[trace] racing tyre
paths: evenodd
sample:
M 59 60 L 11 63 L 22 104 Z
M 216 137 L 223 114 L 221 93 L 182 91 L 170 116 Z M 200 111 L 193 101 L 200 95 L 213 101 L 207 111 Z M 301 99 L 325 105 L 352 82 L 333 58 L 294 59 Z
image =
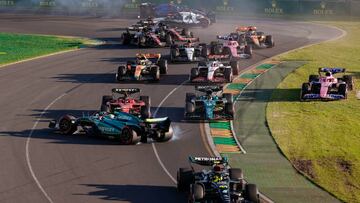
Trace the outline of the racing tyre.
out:
M 155 66 L 151 67 L 151 76 L 153 77 L 153 81 L 157 81 L 156 82 L 160 80 L 160 70 L 158 66 Z
M 130 37 L 127 33 L 123 33 L 121 38 L 123 46 L 124 45 L 128 45 L 130 42 Z
M 267 48 L 271 48 L 275 46 L 275 45 L 272 35 L 267 35 L 265 39 L 265 43 L 267 47 Z
M 199 23 L 202 28 L 207 28 L 210 24 L 210 20 L 205 18 L 203 18 L 199 19 L 200 22 Z
M 310 90 L 310 84 L 308 83 L 303 83 L 302 86 L 300 96 L 300 100 L 303 101 L 304 101 L 304 95 L 305 95 L 310 93 L 309 88 Z
M 151 107 L 150 104 L 150 100 L 149 96 L 140 96 L 140 100 L 144 102 L 145 104 L 145 105 L 140 107 L 141 118 L 142 117 L 144 119 L 149 118 L 151 116 L 150 107 Z
M 108 104 L 106 103 L 108 102 L 114 99 L 113 98 L 111 95 L 105 95 L 103 96 L 102 97 L 102 103 L 100 104 L 104 105 Z
M 348 90 L 352 91 L 353 89 L 353 77 L 350 75 L 344 75 L 343 78 L 344 81 L 346 82 Z
M 73 134 L 77 129 L 77 126 L 74 124 L 76 119 L 74 116 L 70 115 L 65 115 L 59 119 L 59 129 L 60 133 L 64 134 L 69 135 Z
M 192 185 L 192 191 L 193 197 L 195 201 L 198 201 L 203 199 L 205 195 L 205 189 L 203 185 L 199 183 L 196 183 Z
M 222 45 L 215 41 L 214 41 L 210 43 L 210 53 L 214 55 L 220 55 L 222 52 Z
M 134 130 L 129 127 L 125 126 L 122 130 L 121 134 L 119 138 L 120 143 L 124 145 L 137 144 L 140 140 L 140 138 Z
M 138 47 L 140 48 L 144 47 L 146 42 L 146 38 L 144 36 L 140 36 L 138 40 L 139 40 L 138 43 Z
M 235 60 L 234 61 L 230 61 L 230 67 L 231 65 L 233 75 L 238 75 L 240 70 L 240 66 L 239 61 Z
M 160 61 L 159 59 L 158 65 L 160 69 L 160 74 L 167 74 L 168 70 L 168 64 L 167 60 L 163 59 L 161 59 Z
M 189 168 L 179 168 L 179 170 L 177 172 L 177 190 L 180 192 L 189 192 L 190 186 L 194 181 L 194 177 L 193 170 Z
M 199 44 L 200 48 L 201 46 L 201 51 L 200 56 L 204 58 L 207 58 L 208 54 L 208 52 L 207 45 L 204 43 Z
M 309 78 L 308 82 L 318 82 L 319 80 L 319 76 L 317 75 L 310 75 Z
M 224 113 L 227 115 L 228 115 L 229 119 L 233 120 L 234 116 L 234 108 L 233 103 L 225 103 Z
M 192 102 L 186 102 L 186 108 L 185 106 L 186 110 L 186 114 L 190 113 L 190 114 L 194 112 L 195 110 L 195 104 Z
M 231 168 L 230 170 L 229 168 L 229 173 L 230 179 L 236 182 L 239 181 L 239 183 L 235 183 L 232 185 L 232 189 L 235 191 L 240 192 L 245 188 L 243 188 L 245 184 L 244 179 L 243 171 L 241 169 L 237 168 Z
M 249 55 L 249 58 L 251 58 L 253 54 L 253 51 L 252 46 L 246 45 L 245 44 L 244 53 L 245 54 Z
M 174 62 L 176 58 L 179 54 L 178 47 L 177 45 L 175 46 L 176 45 L 172 45 L 170 51 L 170 61 L 173 62 Z
M 100 108 L 101 113 L 102 112 L 106 112 L 110 113 L 111 112 L 111 108 L 107 105 L 106 104 L 102 104 Z
M 226 82 L 231 83 L 233 79 L 233 75 L 232 70 L 231 68 L 226 68 L 224 71 L 224 75 Z
M 319 83 L 313 83 L 311 86 L 311 93 L 316 94 L 320 94 L 321 84 Z
M 233 95 L 230 93 L 223 93 L 223 98 L 225 98 L 227 103 L 232 103 L 233 101 Z
M 192 68 L 191 70 L 190 79 L 191 81 L 199 75 L 199 71 L 198 68 Z
M 252 203 L 258 203 L 260 202 L 259 197 L 257 186 L 254 184 L 246 184 L 245 189 L 245 195 L 246 199 Z
M 170 34 L 167 34 L 166 37 L 166 45 L 168 46 L 172 46 L 170 45 L 174 44 L 172 37 Z
M 347 96 L 347 85 L 345 84 L 340 84 L 338 90 L 338 94 L 342 95 L 342 97 L 343 95 L 346 100 Z
M 166 132 L 158 132 L 158 134 L 156 138 L 154 140 L 158 142 L 165 142 L 169 140 L 173 137 L 173 128 L 170 126 L 168 131 Z
M 223 55 L 228 55 L 232 56 L 232 53 L 230 48 L 228 47 L 223 47 L 222 54 Z
M 118 68 L 117 75 L 117 79 L 116 77 L 117 81 L 121 81 L 124 75 L 125 77 L 126 73 L 126 67 L 124 66 L 119 66 Z

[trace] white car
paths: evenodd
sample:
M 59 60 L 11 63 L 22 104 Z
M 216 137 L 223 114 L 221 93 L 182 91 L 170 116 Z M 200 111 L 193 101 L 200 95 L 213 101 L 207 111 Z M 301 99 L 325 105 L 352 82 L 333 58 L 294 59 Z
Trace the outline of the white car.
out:
M 233 79 L 233 71 L 234 69 L 238 70 L 239 69 L 239 65 L 238 61 L 234 61 L 230 64 L 222 63 L 218 61 L 214 60 L 216 61 L 209 61 L 205 62 L 205 61 L 199 63 L 198 67 L 194 68 L 191 69 L 190 80 L 193 83 L 231 83 Z

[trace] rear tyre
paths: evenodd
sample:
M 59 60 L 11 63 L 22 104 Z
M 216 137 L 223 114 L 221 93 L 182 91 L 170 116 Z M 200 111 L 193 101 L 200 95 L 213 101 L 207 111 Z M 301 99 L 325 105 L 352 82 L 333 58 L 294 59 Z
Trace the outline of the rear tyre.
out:
M 126 74 L 126 67 L 124 66 L 119 66 L 118 68 L 117 75 L 117 79 L 116 77 L 117 81 L 119 81 L 123 80 L 123 78 Z
M 300 100 L 303 101 L 304 101 L 304 97 L 305 95 L 310 93 L 309 88 L 310 90 L 310 84 L 308 83 L 303 83 L 302 86 L 300 96 Z
M 191 70 L 190 79 L 191 81 L 197 77 L 198 77 L 199 73 L 199 72 L 198 68 L 192 68 Z
M 232 53 L 230 48 L 228 47 L 223 47 L 222 54 L 223 55 L 228 55 L 232 56 Z
M 172 46 L 170 45 L 174 44 L 172 37 L 170 34 L 167 34 L 166 37 L 166 46 Z
M 162 59 L 158 62 L 158 66 L 160 67 L 160 74 L 167 74 L 168 70 L 168 64 L 167 60 L 163 59 Z
M 233 101 L 233 95 L 230 93 L 223 93 L 223 98 L 225 98 L 227 103 L 232 103 Z
M 168 131 L 166 132 L 158 132 L 158 135 L 154 140 L 158 142 L 165 142 L 169 140 L 173 137 L 173 128 L 170 126 Z
M 240 183 L 234 183 L 233 187 L 232 189 L 237 192 L 241 192 L 244 188 L 245 183 L 244 181 L 244 177 L 242 169 L 236 168 L 231 168 L 230 170 L 229 168 L 229 173 L 230 179 L 236 182 L 240 181 L 238 182 Z
M 272 35 L 267 35 L 265 39 L 265 43 L 267 48 L 271 48 L 275 46 L 275 45 Z
M 354 81 L 353 83 L 353 77 L 350 75 L 344 75 L 343 78 L 344 81 L 346 82 L 348 90 L 351 91 L 353 90 L 353 85 Z
M 343 95 L 346 100 L 347 96 L 347 85 L 345 84 L 340 84 L 338 90 L 338 94 L 342 95 L 342 97 Z
M 150 112 L 151 105 L 151 101 L 149 96 L 140 96 L 140 101 L 142 101 L 146 104 L 143 106 L 142 105 L 140 110 L 141 110 L 140 114 L 141 112 L 141 117 L 144 119 L 149 118 L 151 115 L 151 110 Z
M 319 80 L 319 75 L 310 75 L 309 78 L 309 80 L 307 81 L 312 82 L 318 82 Z
M 240 66 L 239 61 L 235 60 L 234 61 L 230 61 L 230 67 L 231 65 L 233 75 L 238 75 L 240 70 Z
M 194 177 L 193 170 L 189 168 L 179 168 L 179 169 L 177 172 L 177 190 L 180 192 L 189 192 L 190 186 L 193 182 L 194 181 Z
M 247 184 L 245 188 L 246 198 L 249 201 L 253 203 L 258 203 L 260 202 L 258 192 L 257 186 L 254 184 Z
M 64 134 L 69 135 L 73 134 L 77 129 L 77 126 L 73 123 L 75 123 L 76 119 L 74 116 L 70 115 L 66 115 L 59 119 L 59 129 L 60 133 Z
M 111 109 L 108 105 L 102 104 L 100 108 L 101 113 L 102 112 L 106 112 L 110 113 L 111 111 Z
M 156 82 L 160 80 L 160 68 L 157 66 L 152 66 L 151 69 L 151 75 L 153 79 L 153 81 L 157 81 Z
M 207 58 L 208 54 L 208 52 L 207 45 L 203 43 L 199 44 L 199 45 L 201 48 L 201 57 L 206 58 Z
M 320 94 L 321 84 L 319 83 L 313 83 L 311 86 L 311 93 L 316 94 Z
M 224 71 L 224 75 L 226 82 L 231 83 L 233 79 L 233 75 L 232 70 L 231 68 L 226 68 Z
M 124 45 L 128 45 L 130 42 L 130 38 L 129 34 L 125 33 L 123 33 L 121 38 L 122 40 L 122 44 Z
M 203 199 L 205 195 L 205 190 L 203 185 L 198 183 L 196 183 L 192 185 L 192 191 L 193 197 L 195 201 L 199 201 Z
M 122 130 L 121 134 L 119 138 L 120 143 L 124 145 L 137 144 L 140 140 L 140 138 L 134 130 L 128 127 L 124 127 Z
M 253 54 L 253 51 L 252 46 L 246 45 L 244 49 L 244 54 L 250 55 L 249 56 L 249 58 L 251 58 Z
M 225 103 L 224 113 L 232 120 L 234 117 L 234 108 L 233 103 Z

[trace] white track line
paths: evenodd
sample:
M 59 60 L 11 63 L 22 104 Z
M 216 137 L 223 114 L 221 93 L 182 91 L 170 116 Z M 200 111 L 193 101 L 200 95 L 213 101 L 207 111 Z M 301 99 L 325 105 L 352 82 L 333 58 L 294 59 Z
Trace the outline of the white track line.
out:
M 162 161 L 158 153 L 155 143 L 152 143 L 152 147 L 155 155 L 160 165 L 164 171 L 169 177 L 173 182 L 173 183 L 177 184 L 177 181 L 171 174 L 167 169 L 163 162 Z M 182 86 L 189 80 L 186 80 L 179 85 L 170 92 L 164 98 L 160 103 L 156 109 L 154 113 L 154 118 L 158 112 L 160 108 L 163 104 L 168 98 L 170 96 Z
M 66 95 L 66 93 L 64 93 L 51 102 L 41 113 L 39 118 L 37 119 L 32 128 L 27 138 L 26 145 L 26 157 L 27 165 L 28 167 L 32 177 L 38 187 L 43 194 L 50 203 L 53 203 L 53 201 L 45 190 L 42 186 L 40 182 L 35 174 L 31 164 L 30 153 L 29 154 L 30 141 L 34 131 L 38 124 L 41 118 L 50 107 L 56 102 Z

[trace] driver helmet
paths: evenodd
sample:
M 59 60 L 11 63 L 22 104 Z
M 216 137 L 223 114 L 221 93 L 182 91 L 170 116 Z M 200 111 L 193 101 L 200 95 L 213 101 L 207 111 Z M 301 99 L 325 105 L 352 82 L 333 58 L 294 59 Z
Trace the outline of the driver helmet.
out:
M 331 72 L 326 72 L 326 74 L 324 74 L 328 77 L 331 77 L 332 76 Z
M 115 115 L 113 114 L 109 114 L 109 118 L 111 119 L 115 119 Z

